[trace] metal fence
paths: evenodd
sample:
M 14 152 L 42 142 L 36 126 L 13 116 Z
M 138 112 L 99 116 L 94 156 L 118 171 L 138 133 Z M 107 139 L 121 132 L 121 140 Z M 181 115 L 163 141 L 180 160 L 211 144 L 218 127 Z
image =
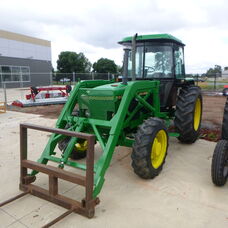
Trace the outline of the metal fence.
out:
M 74 73 L 53 73 L 52 76 L 52 84 L 63 84 L 70 83 L 74 84 L 78 81 L 83 80 L 109 80 L 114 79 L 119 76 L 117 74 L 105 73 L 96 73 L 92 72 L 88 73 L 78 73 L 72 72 Z
M 37 86 L 60 85 L 64 85 L 68 84 L 73 85 L 81 80 L 108 80 L 115 79 L 119 76 L 118 74 L 104 73 L 96 73 L 92 72 L 88 73 L 51 73 L 53 72 L 45 73 L 35 73 L 35 75 L 30 71 L 31 76 L 29 81 L 1 81 L 0 85 L 1 89 L 5 85 L 7 89 L 15 87 L 20 88 L 28 87 L 33 86 Z M 194 79 L 197 85 L 201 87 L 203 90 L 214 91 L 219 91 L 223 89 L 224 85 L 228 85 L 228 74 L 220 73 L 214 74 L 186 74 L 186 77 Z
M 119 76 L 118 74 L 104 73 L 95 73 L 91 72 L 93 73 L 53 73 L 52 76 L 52 83 L 53 85 L 57 84 L 74 84 L 78 81 L 83 80 L 106 80 L 115 79 Z M 219 91 L 223 89 L 224 85 L 228 85 L 228 74 L 226 75 L 219 73 L 214 73 L 210 74 L 186 74 L 186 78 L 195 80 L 196 85 L 200 86 L 202 90 L 207 91 Z
M 25 99 L 26 95 L 30 93 L 29 88 L 31 86 L 57 86 L 69 84 L 72 85 L 76 84 L 79 80 L 106 80 L 115 79 L 119 76 L 117 74 L 105 73 L 107 74 L 95 73 L 49 73 L 48 78 L 45 83 L 41 83 L 34 85 L 32 81 L 26 83 L 24 82 L 18 82 L 17 88 L 12 88 L 12 82 L 2 82 L 0 89 L 0 102 L 7 102 L 7 104 L 11 104 L 15 100 L 21 99 Z M 186 77 L 194 80 L 196 85 L 200 86 L 203 91 L 214 92 L 220 92 L 224 89 L 224 85 L 228 85 L 228 75 L 222 74 L 186 74 Z M 42 74 L 37 74 L 37 77 L 44 78 Z
M 26 99 L 26 95 L 30 94 L 30 87 L 33 86 L 38 86 L 36 87 L 45 86 L 56 86 L 67 85 L 67 84 L 71 85 L 75 85 L 78 81 L 83 80 L 109 80 L 117 78 L 118 76 L 117 74 L 105 73 L 49 73 L 36 73 L 35 77 L 38 77 L 40 80 L 37 79 L 33 81 L 32 79 L 33 75 L 32 71 L 31 74 L 30 81 L 16 81 L 18 82 L 12 81 L 1 81 L 0 86 L 0 102 L 6 102 L 9 106 L 13 101 L 18 100 L 22 100 Z
M 222 91 L 225 85 L 228 85 L 228 74 L 214 73 L 210 73 L 212 74 L 188 74 L 187 73 L 186 78 L 192 79 L 190 78 L 194 79 L 195 83 L 204 91 L 214 91 L 218 92 Z
M 3 102 L 9 105 L 14 101 L 17 100 L 23 100 L 27 97 L 25 96 L 30 93 L 30 88 L 28 87 L 22 87 L 22 84 L 20 84 L 20 87 L 16 88 L 12 88 L 10 87 L 10 83 L 4 82 L 3 84 L 2 82 L 2 87 L 0 89 L 0 102 Z

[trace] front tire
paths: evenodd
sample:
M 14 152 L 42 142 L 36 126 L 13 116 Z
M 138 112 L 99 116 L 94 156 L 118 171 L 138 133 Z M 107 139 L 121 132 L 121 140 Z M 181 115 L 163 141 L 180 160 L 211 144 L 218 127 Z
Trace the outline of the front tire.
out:
M 165 126 L 162 120 L 155 118 L 148 118 L 143 124 L 139 126 L 138 130 L 135 136 L 135 142 L 133 145 L 133 151 L 131 156 L 132 160 L 132 166 L 136 174 L 142 178 L 147 179 L 151 179 L 155 177 L 160 173 L 165 162 L 165 159 L 167 155 L 168 143 L 168 134 Z
M 212 160 L 211 172 L 212 182 L 217 186 L 222 186 L 226 183 L 228 175 L 228 141 L 226 140 L 220 140 L 217 144 L 215 148 Z
M 87 153 L 87 141 L 83 139 L 78 139 L 78 141 L 75 145 L 71 153 L 70 158 L 74 160 L 79 160 L 85 158 Z M 58 148 L 64 153 L 65 150 L 71 138 L 72 137 L 66 137 L 65 139 L 60 141 L 58 144 Z
M 201 90 L 199 87 L 195 86 L 187 86 L 189 87 L 182 88 L 178 97 L 176 105 L 176 109 L 174 122 L 176 130 L 180 135 L 178 138 L 181 142 L 186 143 L 194 143 L 197 139 L 199 137 L 202 115 L 202 99 Z

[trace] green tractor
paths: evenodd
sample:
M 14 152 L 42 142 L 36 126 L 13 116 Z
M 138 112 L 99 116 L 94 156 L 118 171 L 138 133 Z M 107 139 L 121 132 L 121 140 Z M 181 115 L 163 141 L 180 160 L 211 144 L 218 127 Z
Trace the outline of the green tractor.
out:
M 195 142 L 199 135 L 202 112 L 202 97 L 200 88 L 194 85 L 194 81 L 185 81 L 184 49 L 184 44 L 178 39 L 168 34 L 157 34 L 155 35 L 147 35 L 128 37 L 119 42 L 124 46 L 124 69 L 122 82 L 117 82 L 105 80 L 81 81 L 75 86 L 56 123 L 56 127 L 73 131 L 94 134 L 103 151 L 101 157 L 95 162 L 94 185 L 93 197 L 95 197 L 99 194 L 104 182 L 104 175 L 109 166 L 114 151 L 116 146 L 123 146 L 132 147 L 132 166 L 136 174 L 142 178 L 149 179 L 156 177 L 160 172 L 165 162 L 168 146 L 168 136 L 174 136 L 184 143 L 191 143 Z M 59 167 L 63 168 L 66 164 L 77 168 L 86 169 L 84 165 L 78 165 L 78 162 L 69 159 L 79 159 L 86 156 L 87 142 L 84 140 L 71 137 L 59 137 L 58 140 L 53 140 L 57 135 L 53 135 L 48 142 L 53 146 L 47 146 L 38 162 L 45 164 L 50 160 L 59 163 Z M 57 144 L 62 152 L 62 157 L 58 158 L 54 156 L 54 149 Z M 175 132 L 167 133 L 172 120 L 174 120 Z
M 33 170 L 29 176 L 22 168 L 21 189 L 41 196 L 46 199 L 59 203 L 62 199 L 56 193 L 56 180 L 53 175 L 67 179 L 65 171 L 58 171 L 46 164 L 50 161 L 57 163 L 59 168 L 63 170 L 66 165 L 87 171 L 88 166 L 78 159 L 91 157 L 89 140 L 85 140 L 86 134 L 95 135 L 95 139 L 102 149 L 102 153 L 95 162 L 92 171 L 92 199 L 96 199 L 101 190 L 105 180 L 104 176 L 110 164 L 116 146 L 132 147 L 132 166 L 135 174 L 144 179 L 151 179 L 157 176 L 161 171 L 166 159 L 169 141 L 169 136 L 177 137 L 181 143 L 193 143 L 198 139 L 201 122 L 202 110 L 202 97 L 200 88 L 194 85 L 194 81 L 185 80 L 184 49 L 184 44 L 178 39 L 168 34 L 158 34 L 154 35 L 143 35 L 124 38 L 118 43 L 124 46 L 124 61 L 122 81 L 118 82 L 111 80 L 95 80 L 78 82 L 72 91 L 58 119 L 55 132 L 51 135 L 50 139 L 36 165 L 26 160 L 22 160 L 22 165 Z M 33 182 L 39 170 L 50 174 L 51 191 L 44 196 L 44 191 L 25 184 Z M 86 204 L 82 202 L 81 211 L 87 205 L 94 205 L 94 201 L 89 200 Z M 82 138 L 72 137 L 74 131 L 81 134 Z M 80 184 L 85 185 L 84 179 L 79 177 Z M 55 151 L 58 146 L 61 151 L 61 156 Z M 67 180 L 74 180 L 72 172 Z M 86 215 L 93 217 L 93 209 Z M 27 151 L 22 144 L 21 148 L 26 155 Z M 68 136 L 60 134 L 65 132 Z

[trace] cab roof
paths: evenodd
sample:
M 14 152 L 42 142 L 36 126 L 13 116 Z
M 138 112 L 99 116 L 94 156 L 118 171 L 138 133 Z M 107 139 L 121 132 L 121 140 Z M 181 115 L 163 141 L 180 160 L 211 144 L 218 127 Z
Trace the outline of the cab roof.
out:
M 159 41 L 157 42 L 161 41 L 174 42 L 182 46 L 185 46 L 185 44 L 179 39 L 169 34 L 152 34 L 150 35 L 138 35 L 136 39 L 136 41 Z M 123 38 L 121 41 L 117 42 L 120 44 L 132 42 L 132 37 L 127 37 Z

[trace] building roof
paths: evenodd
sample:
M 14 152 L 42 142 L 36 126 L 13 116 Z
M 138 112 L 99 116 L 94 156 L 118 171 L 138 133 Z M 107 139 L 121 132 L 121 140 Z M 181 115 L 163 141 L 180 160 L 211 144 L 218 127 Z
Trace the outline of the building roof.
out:
M 51 42 L 47 40 L 37 38 L 16 33 L 3 30 L 0 30 L 0 38 L 2 38 L 12 40 L 28 43 L 44 46 L 51 47 Z
M 136 39 L 138 41 L 144 41 L 159 40 L 163 40 L 172 41 L 184 46 L 185 44 L 179 39 L 169 34 L 153 34 L 149 35 L 138 35 Z M 121 41 L 117 42 L 121 44 L 124 43 L 130 42 L 132 41 L 132 37 L 127 37 L 123 38 Z

